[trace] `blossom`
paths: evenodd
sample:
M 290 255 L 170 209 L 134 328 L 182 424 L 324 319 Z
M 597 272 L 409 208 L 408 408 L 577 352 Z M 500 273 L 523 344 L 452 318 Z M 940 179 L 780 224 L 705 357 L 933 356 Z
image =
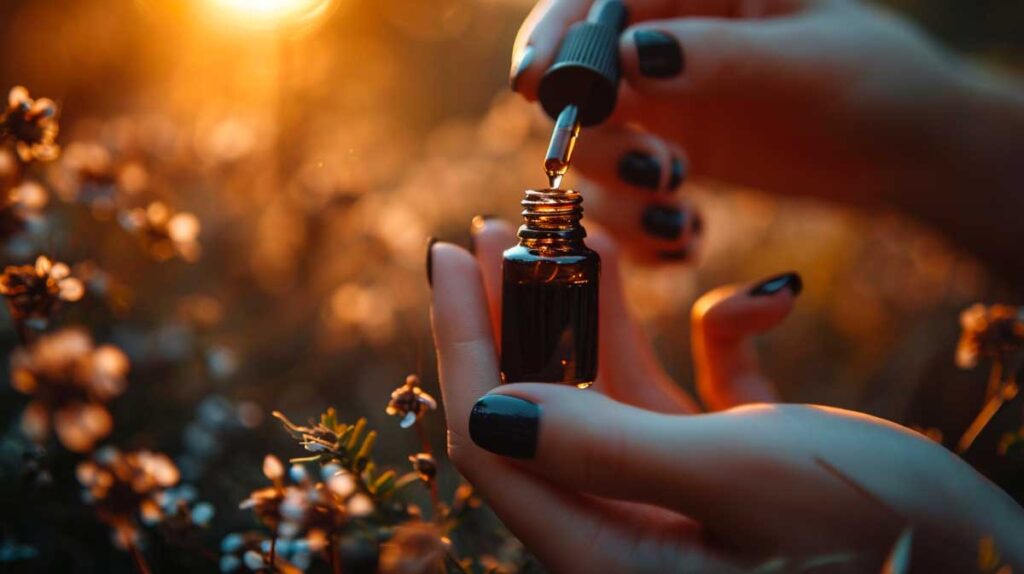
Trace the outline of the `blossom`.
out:
M 315 537 L 295 540 L 273 540 L 261 533 L 230 533 L 222 540 L 221 547 L 222 554 L 219 565 L 221 573 L 235 573 L 254 572 L 280 574 L 297 574 L 307 569 L 311 563 L 313 552 L 321 550 L 323 541 Z M 274 558 L 272 564 L 270 556 L 271 545 L 274 547 Z
M 58 110 L 56 104 L 48 98 L 32 99 L 27 89 L 18 85 L 9 91 L 6 111 L 0 116 L 0 134 L 12 137 L 15 142 L 15 148 L 20 159 L 25 162 L 36 160 L 41 161 L 51 161 L 59 155 L 59 148 L 55 142 L 59 129 L 57 120 Z
M 441 571 L 447 553 L 451 543 L 441 532 L 435 524 L 421 521 L 412 521 L 397 526 L 393 537 L 388 542 L 381 545 L 380 564 L 379 571 L 383 574 L 426 574 Z
M 31 221 L 37 219 L 48 202 L 48 193 L 39 183 L 28 181 L 7 187 L 3 182 L 3 176 L 0 174 L 0 190 L 6 190 L 0 198 L 0 242 L 5 242 L 23 231 Z M 0 163 L 4 155 L 0 152 Z
M 409 375 L 404 384 L 392 392 L 390 400 L 386 408 L 387 415 L 399 415 L 403 417 L 400 426 L 404 428 L 409 428 L 422 416 L 429 410 L 433 410 L 437 408 L 436 400 L 420 388 L 420 379 L 415 375 Z
M 53 315 L 63 302 L 72 302 L 80 300 L 84 294 L 84 285 L 80 280 L 71 276 L 70 268 L 64 263 L 54 262 L 45 256 L 39 256 L 33 265 L 7 266 L 0 276 L 0 293 L 6 297 L 12 317 L 21 324 L 27 324 L 39 328 L 45 328 Z
M 187 212 L 177 212 L 162 202 L 154 201 L 144 208 L 137 208 L 120 213 L 120 222 L 125 229 L 139 237 L 147 251 L 155 260 L 164 261 L 178 256 L 187 261 L 194 261 L 199 258 L 200 247 L 198 239 L 201 227 L 199 220 L 194 214 Z
M 427 453 L 419 453 L 408 457 L 412 465 L 414 470 L 418 475 L 422 481 L 430 483 L 436 477 L 437 471 L 437 465 L 435 460 L 431 454 Z
M 69 450 L 80 452 L 91 450 L 96 442 L 109 434 L 112 429 L 112 419 L 104 404 L 124 391 L 129 364 L 127 356 L 119 349 L 110 345 L 94 347 L 91 338 L 81 329 L 65 329 L 42 337 L 30 346 L 16 349 L 11 355 L 12 383 L 14 389 L 33 398 L 23 413 L 21 424 L 23 432 L 36 442 L 43 442 L 48 435 L 51 418 L 58 439 Z
M 100 519 L 114 529 L 115 541 L 122 549 L 135 545 L 138 537 L 137 525 L 140 518 L 145 524 L 154 524 L 166 518 L 166 490 L 179 482 L 179 471 L 169 457 L 164 454 L 145 450 L 122 452 L 112 447 L 103 447 L 90 459 L 77 465 L 76 475 L 84 490 L 83 496 L 86 502 L 93 505 Z
M 263 463 L 264 475 L 273 482 L 272 486 L 255 490 L 240 504 L 240 508 L 251 509 L 260 520 L 283 538 L 290 539 L 313 532 L 336 534 L 348 521 L 347 501 L 355 492 L 355 481 L 347 478 L 347 473 L 339 467 L 329 465 L 324 468 L 324 481 L 313 481 L 302 465 L 293 465 L 287 473 L 293 484 L 285 484 L 285 467 L 277 457 L 268 454 Z
M 978 303 L 961 312 L 960 321 L 962 330 L 956 353 L 956 364 L 963 369 L 975 368 L 981 357 L 1000 359 L 1020 348 L 1024 340 L 1024 312 L 1019 308 L 999 304 L 988 306 Z

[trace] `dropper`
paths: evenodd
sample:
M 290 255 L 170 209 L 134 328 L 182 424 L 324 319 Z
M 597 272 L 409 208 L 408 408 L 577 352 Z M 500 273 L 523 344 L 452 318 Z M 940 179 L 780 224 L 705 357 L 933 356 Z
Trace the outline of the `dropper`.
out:
M 591 8 L 586 20 L 575 24 L 569 28 L 554 62 L 542 78 L 538 90 L 538 97 L 544 109 L 555 122 L 544 165 L 551 189 L 557 189 L 569 167 L 580 128 L 599 124 L 610 116 L 616 104 L 620 73 L 618 51 L 619 37 L 627 21 L 627 10 L 620 0 L 600 0 Z

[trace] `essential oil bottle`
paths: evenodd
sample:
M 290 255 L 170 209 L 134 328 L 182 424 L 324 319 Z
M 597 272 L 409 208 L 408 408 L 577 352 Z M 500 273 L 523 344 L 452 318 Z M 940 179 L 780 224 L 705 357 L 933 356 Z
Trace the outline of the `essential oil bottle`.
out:
M 596 379 L 598 358 L 598 295 L 601 257 L 584 244 L 586 233 L 580 221 L 583 213 L 581 195 L 574 190 L 550 189 L 528 190 L 522 203 L 524 223 L 518 230 L 519 244 L 505 251 L 503 259 L 503 287 L 501 361 L 503 380 L 507 382 L 545 382 L 571 384 L 585 389 Z

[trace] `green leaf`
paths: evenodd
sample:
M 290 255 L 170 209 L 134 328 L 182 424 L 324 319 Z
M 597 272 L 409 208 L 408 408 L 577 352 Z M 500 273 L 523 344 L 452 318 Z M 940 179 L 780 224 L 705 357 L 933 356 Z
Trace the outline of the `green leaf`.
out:
M 381 494 L 385 489 L 389 489 L 393 487 L 396 474 L 394 470 L 388 470 L 380 475 L 371 485 L 371 492 L 375 494 Z
M 354 450 L 359 439 L 362 433 L 366 428 L 367 422 L 365 418 L 360 418 L 356 423 L 354 429 L 348 439 L 346 449 L 350 451 Z
M 364 460 L 368 459 L 376 440 L 377 435 L 377 431 L 370 431 L 367 435 L 363 443 L 356 456 L 356 460 Z
M 414 472 L 409 472 L 399 477 L 395 482 L 395 490 L 400 489 L 409 484 L 419 481 L 419 477 L 418 473 Z

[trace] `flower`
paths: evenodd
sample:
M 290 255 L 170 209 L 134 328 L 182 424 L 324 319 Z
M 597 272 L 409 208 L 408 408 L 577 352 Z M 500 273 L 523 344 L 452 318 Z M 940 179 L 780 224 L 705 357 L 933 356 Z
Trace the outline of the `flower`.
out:
M 51 415 L 58 439 L 69 451 L 84 452 L 91 450 L 96 442 L 109 434 L 112 429 L 112 420 L 104 404 L 124 391 L 129 364 L 127 356 L 119 349 L 110 345 L 94 347 L 91 338 L 81 329 L 66 329 L 42 337 L 30 346 L 16 349 L 11 355 L 12 385 L 14 389 L 33 398 L 23 413 L 21 424 L 23 432 L 34 441 L 43 442 L 49 434 Z
M 961 313 L 960 320 L 962 330 L 956 353 L 956 365 L 963 369 L 971 369 L 977 365 L 981 356 L 1000 360 L 1010 353 L 1020 348 L 1024 340 L 1024 311 L 1019 308 L 998 304 L 987 307 L 980 303 L 971 306 Z
M 222 540 L 221 547 L 220 572 L 225 573 L 233 573 L 254 572 L 280 574 L 297 574 L 307 569 L 311 563 L 312 553 L 322 548 L 320 540 L 315 538 L 292 540 L 273 540 L 261 533 L 230 533 Z M 270 552 L 272 544 L 274 548 L 274 559 L 271 565 Z
M 437 465 L 435 460 L 431 454 L 427 453 L 419 453 L 408 457 L 415 471 L 422 481 L 429 483 L 436 477 L 437 471 Z
M 253 491 L 249 497 L 240 504 L 240 508 L 251 509 L 262 522 L 284 539 L 293 539 L 301 535 L 316 532 L 332 535 L 339 532 L 348 520 L 347 500 L 354 494 L 354 480 L 339 480 L 347 475 L 340 467 L 328 465 L 324 469 L 325 482 L 313 481 L 302 465 L 292 465 L 287 474 L 294 484 L 285 484 L 285 468 L 279 459 L 272 455 L 266 455 L 263 464 L 264 475 L 273 482 L 272 486 Z
M 413 521 L 397 526 L 391 540 L 381 545 L 380 564 L 379 571 L 383 574 L 426 574 L 441 571 L 444 560 L 451 543 L 440 531 L 435 524 L 421 521 Z
M 51 161 L 59 155 L 59 147 L 55 142 L 59 129 L 57 120 L 58 110 L 56 104 L 48 98 L 32 99 L 27 89 L 18 85 L 9 91 L 7 108 L 0 117 L 0 133 L 12 137 L 15 141 L 15 148 L 20 159 L 25 162 L 36 160 L 41 161 Z
M 84 489 L 83 496 L 86 502 L 93 505 L 100 519 L 114 529 L 114 542 L 124 549 L 134 544 L 138 536 L 137 524 L 139 519 L 148 524 L 155 524 L 164 519 L 167 515 L 161 503 L 167 489 L 177 484 L 179 480 L 178 469 L 167 455 L 146 450 L 133 451 L 123 453 L 114 447 L 104 447 L 95 453 L 91 459 L 78 464 L 75 475 Z
M 420 388 L 420 379 L 415 375 L 409 375 L 404 384 L 392 392 L 390 400 L 386 408 L 387 415 L 399 415 L 403 416 L 400 426 L 404 428 L 409 428 L 422 416 L 429 410 L 433 410 L 437 408 L 436 400 Z
M 5 242 L 24 230 L 29 222 L 39 217 L 42 210 L 48 202 L 48 193 L 41 185 L 35 182 L 28 181 L 6 188 L 0 180 L 0 190 L 6 189 L 6 193 L 0 199 L 0 242 Z M 0 162 L 4 156 L 0 154 Z
M 198 238 L 201 227 L 199 220 L 194 214 L 186 212 L 176 212 L 161 201 L 151 202 L 146 208 L 137 208 L 120 213 L 120 222 L 125 229 L 139 237 L 147 251 L 156 261 L 165 261 L 177 256 L 189 262 L 197 260 L 200 252 Z
M 84 284 L 78 279 L 70 276 L 70 269 L 66 264 L 52 261 L 47 256 L 39 256 L 33 265 L 7 266 L 0 277 L 0 293 L 6 297 L 12 317 L 21 324 L 27 324 L 40 329 L 45 327 L 62 302 L 72 302 L 80 300 L 84 294 Z

